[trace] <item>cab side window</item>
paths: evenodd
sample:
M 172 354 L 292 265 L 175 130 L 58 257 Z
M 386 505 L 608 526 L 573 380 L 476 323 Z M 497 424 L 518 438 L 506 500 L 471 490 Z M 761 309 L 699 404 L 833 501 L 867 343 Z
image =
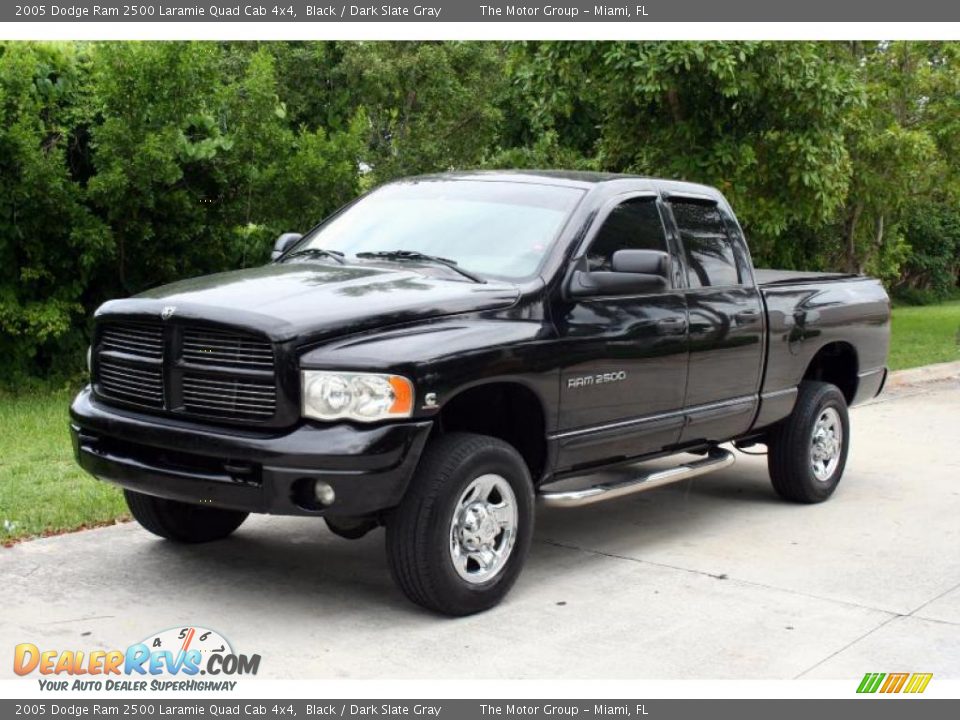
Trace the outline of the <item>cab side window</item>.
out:
M 716 204 L 678 199 L 670 202 L 670 206 L 680 234 L 687 266 L 687 281 L 690 288 L 714 286 L 735 286 L 744 283 L 733 242 L 728 233 Z
M 586 255 L 589 271 L 612 271 L 612 257 L 616 251 L 624 249 L 638 249 L 655 250 L 667 252 L 666 237 L 658 208 L 653 198 L 639 198 L 626 201 L 615 207 L 607 217 L 591 243 Z

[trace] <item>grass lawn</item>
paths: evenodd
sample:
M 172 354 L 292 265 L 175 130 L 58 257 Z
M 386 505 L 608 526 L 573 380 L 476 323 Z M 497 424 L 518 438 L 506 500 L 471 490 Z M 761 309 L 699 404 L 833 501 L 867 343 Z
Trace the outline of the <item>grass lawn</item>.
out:
M 32 395 L 18 396 L 0 395 L 0 545 L 18 538 L 53 533 L 109 522 L 125 515 L 126 509 L 120 490 L 87 476 L 74 462 L 68 429 L 68 406 L 73 393 L 59 391 Z
M 889 365 L 894 370 L 915 367 L 923 365 L 960 360 L 960 300 L 937 305 L 908 307 L 898 307 L 893 310 L 891 347 Z
M 0 544 L 27 537 L 72 530 L 88 526 L 108 523 L 127 516 L 121 493 L 115 487 L 96 481 L 81 471 L 74 462 L 69 438 L 67 410 L 72 394 L 64 390 L 20 396 L 0 395 Z M 960 301 L 935 306 L 899 307 L 894 310 L 890 367 L 897 369 L 960 359 Z

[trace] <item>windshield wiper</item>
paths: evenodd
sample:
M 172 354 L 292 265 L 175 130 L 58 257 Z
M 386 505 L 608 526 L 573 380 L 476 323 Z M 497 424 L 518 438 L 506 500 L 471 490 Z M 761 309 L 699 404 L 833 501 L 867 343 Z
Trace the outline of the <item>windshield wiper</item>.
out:
M 283 256 L 280 260 L 284 262 L 290 259 L 298 257 L 328 257 L 334 259 L 340 264 L 345 264 L 344 253 L 339 251 L 331 250 L 320 248 L 304 248 Z
M 456 261 L 411 250 L 393 250 L 370 252 L 360 252 L 355 254 L 357 258 L 372 258 L 392 260 L 406 260 L 435 263 L 446 267 L 477 283 L 485 283 L 486 281 L 477 275 L 459 267 Z

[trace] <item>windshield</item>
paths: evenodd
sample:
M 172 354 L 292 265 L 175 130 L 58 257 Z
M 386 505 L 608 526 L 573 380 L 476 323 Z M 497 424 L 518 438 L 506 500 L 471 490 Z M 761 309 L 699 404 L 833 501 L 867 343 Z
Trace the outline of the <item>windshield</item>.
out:
M 415 180 L 390 184 L 371 193 L 312 232 L 296 249 L 320 248 L 344 253 L 348 258 L 363 253 L 403 250 L 448 258 L 467 271 L 517 279 L 534 274 L 562 225 L 582 195 L 582 191 L 574 188 L 494 181 L 440 180 Z

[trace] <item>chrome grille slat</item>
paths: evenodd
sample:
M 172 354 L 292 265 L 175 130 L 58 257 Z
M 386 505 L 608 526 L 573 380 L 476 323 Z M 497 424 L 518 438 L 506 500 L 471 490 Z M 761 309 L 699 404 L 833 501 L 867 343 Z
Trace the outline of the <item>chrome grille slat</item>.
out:
M 162 399 L 157 399 L 153 401 L 137 391 L 126 390 L 118 388 L 110 388 L 110 395 L 120 400 L 145 407 L 154 408 L 158 408 L 162 407 Z
M 263 369 L 272 369 L 272 361 L 251 361 L 237 360 L 234 356 L 226 357 L 205 353 L 201 356 L 195 357 L 191 357 L 188 362 L 196 364 L 206 364 L 227 367 L 233 366 L 247 368 L 250 366 Z
M 140 326 L 134 323 L 129 323 L 105 329 L 104 335 L 111 335 L 135 337 L 145 339 L 159 339 L 162 335 L 161 329 L 150 328 L 144 325 Z
M 158 400 L 162 400 L 162 394 L 156 387 L 133 382 L 118 380 L 112 377 L 105 376 L 102 382 L 107 385 L 112 389 L 118 389 L 122 388 Z
M 275 373 L 274 347 L 266 338 L 240 331 L 193 325 L 172 325 L 167 330 L 159 320 L 154 324 L 142 321 L 105 321 L 100 327 L 99 354 L 95 366 L 97 391 L 106 398 L 174 415 L 215 418 L 233 422 L 264 423 L 274 419 L 277 413 L 278 395 Z
M 208 375 L 194 374 L 187 374 L 184 379 L 184 385 L 197 385 L 205 387 L 212 386 L 219 386 L 232 389 L 247 389 L 268 391 L 272 392 L 274 388 L 273 384 L 266 381 L 238 377 L 234 378 L 226 378 L 219 375 L 212 377 Z
M 275 393 L 274 388 L 270 386 L 256 386 L 239 383 L 233 386 L 225 386 L 221 383 L 211 384 L 192 380 L 184 383 L 184 392 L 188 391 L 205 392 L 217 394 L 230 393 L 236 393 L 267 396 L 272 397 Z
M 221 350 L 205 347 L 193 347 L 184 345 L 185 352 L 189 355 L 196 353 L 204 357 L 213 356 L 217 356 L 228 359 L 247 360 L 263 363 L 272 363 L 272 355 L 264 355 L 252 353 Z
M 230 364 L 255 364 L 265 367 L 272 367 L 272 358 L 268 358 L 231 353 L 224 353 L 207 350 L 197 351 L 195 355 L 188 350 L 185 354 L 185 360 L 189 359 L 190 362 L 195 362 L 199 359 L 216 359 L 223 363 Z
M 101 359 L 101 371 L 107 371 L 116 373 L 122 376 L 129 376 L 152 380 L 159 375 L 159 368 L 152 370 L 124 364 L 115 364 L 114 361 L 107 359 Z
M 150 353 L 156 352 L 158 348 L 153 344 L 146 341 L 132 340 L 134 339 L 112 336 L 105 336 L 105 342 L 111 346 L 127 347 L 136 350 L 146 351 Z M 158 340 L 157 345 L 160 345 Z
M 141 392 L 145 395 L 154 396 L 159 399 L 162 399 L 162 392 L 158 391 L 157 386 L 144 381 L 140 381 L 128 379 L 107 373 L 102 373 L 102 381 L 111 386 L 116 387 L 124 386 Z
M 242 399 L 257 400 L 272 400 L 274 396 L 273 391 L 265 392 L 215 389 L 202 389 L 191 386 L 184 388 L 184 395 L 192 395 L 200 397 L 205 396 L 214 399 L 219 399 L 225 392 Z
M 246 340 L 245 338 L 239 338 L 234 341 L 229 341 L 212 338 L 204 338 L 188 334 L 184 340 L 185 345 L 195 345 L 203 347 L 212 347 L 230 350 L 240 350 L 257 351 L 270 356 L 273 352 L 267 347 L 263 347 L 262 343 L 258 343 Z
M 156 332 L 156 333 L 140 331 L 132 327 L 125 327 L 106 330 L 104 334 L 106 338 L 144 342 L 150 343 L 158 341 L 162 338 L 162 333 Z
M 262 404 L 237 402 L 231 401 L 218 401 L 204 400 L 199 403 L 195 403 L 189 398 L 185 400 L 185 406 L 203 407 L 205 410 L 216 409 L 227 411 L 248 412 L 252 414 L 272 414 L 271 410 Z

